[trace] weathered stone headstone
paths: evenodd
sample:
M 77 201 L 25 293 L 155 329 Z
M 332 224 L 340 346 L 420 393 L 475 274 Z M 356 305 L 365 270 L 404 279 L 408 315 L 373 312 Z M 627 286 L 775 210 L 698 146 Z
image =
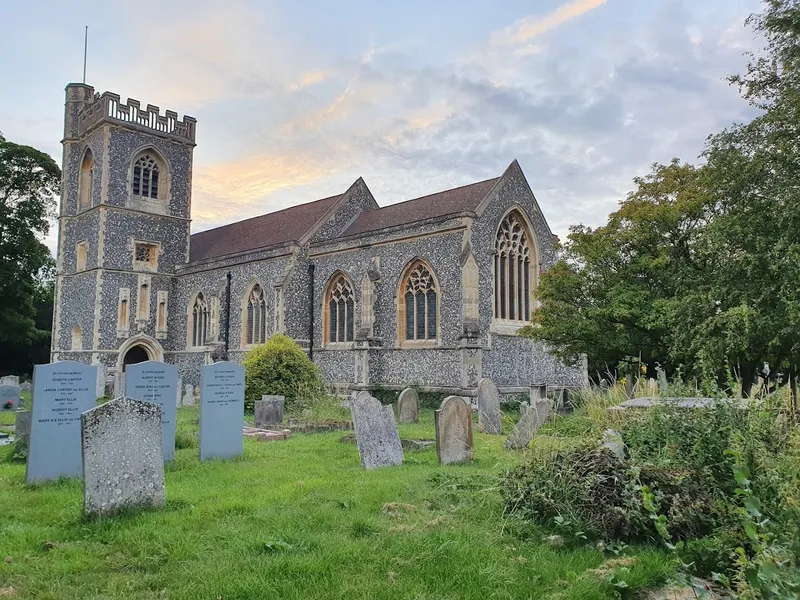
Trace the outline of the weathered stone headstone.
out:
M 164 461 L 170 461 L 174 460 L 176 425 L 176 408 L 174 399 L 177 395 L 177 368 L 173 365 L 161 362 L 151 361 L 147 361 L 129 365 L 126 372 L 126 397 L 157 404 L 161 407 L 163 454 Z
M 419 414 L 419 400 L 417 392 L 412 388 L 405 388 L 400 394 L 398 400 L 398 421 L 401 423 L 417 423 Z
M 27 410 L 18 410 L 15 415 L 15 453 L 27 452 L 29 441 L 31 425 L 31 411 Z
M 217 458 L 231 458 L 241 455 L 243 451 L 244 389 L 244 366 L 229 362 L 218 362 L 201 367 L 200 422 L 199 449 L 201 461 Z
M 26 471 L 26 482 L 29 483 L 66 477 L 78 477 L 82 474 L 80 415 L 95 405 L 96 370 L 94 366 L 72 361 L 65 361 L 44 365 L 35 365 L 34 370 L 33 396 L 30 435 Z
M 472 460 L 473 456 L 472 411 L 471 405 L 462 398 L 457 396 L 448 396 L 442 403 L 440 409 L 435 411 L 435 427 L 437 455 L 441 464 L 450 464 L 468 462 Z
M 625 446 L 621 435 L 618 431 L 611 429 L 607 429 L 603 431 L 600 447 L 607 449 L 616 456 L 619 460 L 625 460 Z
M 178 408 L 182 405 L 183 389 L 184 389 L 182 381 L 182 377 L 179 376 L 177 384 L 176 399 L 176 408 Z
M 266 428 L 272 425 L 282 424 L 285 400 L 285 396 L 275 395 L 262 395 L 262 400 L 254 402 L 254 423 L 256 428 Z
M 526 448 L 536 433 L 542 425 L 549 417 L 551 411 L 550 402 L 546 399 L 538 399 L 533 401 L 532 407 L 528 402 L 521 403 L 520 408 L 521 416 L 512 433 L 503 446 L 512 449 L 519 449 Z
M 155 403 L 126 398 L 117 399 L 91 409 L 81 415 L 82 456 L 84 477 L 84 513 L 88 515 L 109 515 L 125 508 L 148 506 L 161 507 L 165 503 L 164 474 L 161 433 L 162 429 L 161 407 Z
M 532 385 L 530 391 L 530 398 L 532 403 L 536 400 L 543 399 L 547 399 L 547 386 L 540 384 L 538 385 Z
M 105 396 L 106 379 L 106 375 L 107 369 L 105 364 L 99 363 L 94 365 L 97 369 L 96 389 L 95 394 L 97 398 Z
M 19 385 L 3 384 L 0 387 L 0 409 L 11 410 L 15 410 L 18 408 L 20 396 L 20 389 Z
M 478 414 L 478 422 L 480 430 L 489 434 L 502 434 L 502 428 L 500 402 L 500 394 L 498 389 L 492 380 L 488 378 L 482 378 L 478 384 L 477 398 Z
M 23 392 L 30 392 L 32 388 L 30 381 L 26 381 L 20 384 L 20 391 Z
M 0 385 L 6 385 L 19 386 L 19 377 L 14 375 L 7 375 L 0 378 Z
M 186 384 L 184 387 L 183 401 L 182 402 L 183 406 L 195 406 L 194 393 L 194 387 L 190 384 Z
M 376 399 L 371 397 L 365 398 L 357 396 L 351 400 L 351 412 L 362 466 L 367 469 L 403 464 L 403 453 L 392 406 L 384 406 Z
M 370 393 L 370 392 L 362 390 L 362 391 L 355 392 L 355 391 L 351 393 L 351 399 L 357 399 L 364 400 L 368 399 L 372 397 Z

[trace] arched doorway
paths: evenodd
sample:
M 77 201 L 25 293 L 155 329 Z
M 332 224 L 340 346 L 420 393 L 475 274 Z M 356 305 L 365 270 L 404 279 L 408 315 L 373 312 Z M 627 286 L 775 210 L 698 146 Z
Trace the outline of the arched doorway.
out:
M 123 358 L 123 365 L 122 363 L 123 373 L 126 369 L 127 365 L 135 364 L 149 360 L 150 357 L 146 349 L 141 345 L 135 345 L 126 352 Z

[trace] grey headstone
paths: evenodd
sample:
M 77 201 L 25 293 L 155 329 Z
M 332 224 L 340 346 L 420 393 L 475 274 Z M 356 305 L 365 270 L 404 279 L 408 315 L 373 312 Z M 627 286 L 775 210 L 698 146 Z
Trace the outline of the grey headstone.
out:
M 359 399 L 364 400 L 368 399 L 372 397 L 369 391 L 361 391 L 355 392 L 355 391 L 351 393 L 351 399 Z
M 663 368 L 657 367 L 657 378 L 659 391 L 658 392 L 660 396 L 667 396 L 669 388 L 666 372 Z
M 549 417 L 551 411 L 550 402 L 546 399 L 539 399 L 534 401 L 533 407 L 526 402 L 521 403 L 520 408 L 521 416 L 512 434 L 505 443 L 503 447 L 514 449 L 521 449 L 527 447 L 539 429 Z
M 7 375 L 0 378 L 0 385 L 6 385 L 19 386 L 19 377 L 14 375 Z
M 405 388 L 400 394 L 398 400 L 398 421 L 401 423 L 414 423 L 418 422 L 419 410 L 419 401 L 417 392 L 412 388 Z
M 179 377 L 177 382 L 176 401 L 176 408 L 180 408 L 181 404 L 183 392 L 183 388 L 182 377 Z
M 183 406 L 195 406 L 194 393 L 194 387 L 190 384 L 186 384 L 184 387 L 183 401 L 182 402 Z
M 254 424 L 256 428 L 266 428 L 272 425 L 282 424 L 285 400 L 285 396 L 275 395 L 262 395 L 262 399 L 255 402 L 254 409 Z
M 478 416 L 478 422 L 480 430 L 489 434 L 502 434 L 502 428 L 500 402 L 500 394 L 498 389 L 492 380 L 488 378 L 482 378 L 478 384 L 477 396 Z
M 436 449 L 440 464 L 447 464 L 462 463 L 471 461 L 473 457 L 472 406 L 462 398 L 457 396 L 448 396 L 442 403 L 440 409 L 435 411 Z
M 15 410 L 18 408 L 20 397 L 20 389 L 19 385 L 3 384 L 0 387 L 0 410 Z
M 80 477 L 82 472 L 81 465 L 81 437 L 80 414 L 95 406 L 96 367 L 71 360 L 44 365 L 35 365 L 34 370 L 32 416 L 26 472 L 26 483 L 69 477 Z
M 170 461 L 174 460 L 176 425 L 176 408 L 174 400 L 177 395 L 177 369 L 174 365 L 155 361 L 146 361 L 140 363 L 129 365 L 126 372 L 126 397 L 157 404 L 161 407 L 163 452 L 164 461 Z
M 244 390 L 244 366 L 229 362 L 218 362 L 201 368 L 200 421 L 199 450 L 201 460 L 220 458 L 231 458 L 241 455 L 243 450 Z
M 96 397 L 102 397 L 105 395 L 106 379 L 106 373 L 107 369 L 105 364 L 99 363 L 97 364 L 93 365 L 97 367 L 96 391 L 95 392 Z
M 29 441 L 31 425 L 31 411 L 27 410 L 18 410 L 15 415 L 15 451 L 19 452 L 23 449 L 27 451 Z
M 81 415 L 82 454 L 84 477 L 84 513 L 88 515 L 106 515 L 115 513 L 122 509 L 146 506 L 162 507 L 165 501 L 164 474 L 161 433 L 162 429 L 161 407 L 157 404 L 126 398 L 119 398 L 89 410 Z
M 601 447 L 607 449 L 621 460 L 625 460 L 625 446 L 621 435 L 619 432 L 612 429 L 606 429 L 603 433 L 601 443 Z
M 21 384 L 20 385 L 20 391 L 23 392 L 30 392 L 32 388 L 30 381 L 26 381 Z
M 531 405 L 536 400 L 543 399 L 547 399 L 547 385 L 532 385 L 530 389 L 530 395 Z
M 392 406 L 384 406 L 376 399 L 371 397 L 365 398 L 357 396 L 351 400 L 351 412 L 362 466 L 367 469 L 403 464 L 403 453 Z

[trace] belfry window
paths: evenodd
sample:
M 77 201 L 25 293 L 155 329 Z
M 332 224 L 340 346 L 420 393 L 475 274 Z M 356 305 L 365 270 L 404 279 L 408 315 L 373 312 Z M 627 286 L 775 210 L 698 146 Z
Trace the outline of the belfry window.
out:
M 325 329 L 325 343 L 352 342 L 354 338 L 355 304 L 355 297 L 352 284 L 344 274 L 337 273 L 332 278 L 327 290 L 325 298 L 325 321 L 327 325 Z
M 134 195 L 154 199 L 158 199 L 159 179 L 159 165 L 155 157 L 149 153 L 145 153 L 134 162 L 133 173 L 132 190 Z
M 531 298 L 533 258 L 531 244 L 531 237 L 522 217 L 516 211 L 509 213 L 503 220 L 496 235 L 494 260 L 494 319 L 521 322 L 529 322 L 531 318 Z

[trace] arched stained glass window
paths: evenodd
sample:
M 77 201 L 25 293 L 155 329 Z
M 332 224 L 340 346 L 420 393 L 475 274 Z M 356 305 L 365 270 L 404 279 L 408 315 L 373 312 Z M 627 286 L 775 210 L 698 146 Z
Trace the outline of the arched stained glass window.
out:
M 198 293 L 194 302 L 191 315 L 192 322 L 191 337 L 191 342 L 194 347 L 204 346 L 206 341 L 206 328 L 208 316 L 208 306 L 204 298 L 202 293 Z
M 402 332 L 402 339 L 408 341 L 435 340 L 437 336 L 438 318 L 438 292 L 434 278 L 429 268 L 420 260 L 410 266 L 400 288 L 403 294 L 401 310 L 402 316 L 401 322 Z
M 245 326 L 246 332 L 246 344 L 260 344 L 264 343 L 266 339 L 267 311 L 265 298 L 263 288 L 258 284 L 254 284 L 247 297 L 246 318 Z
M 325 306 L 327 326 L 326 331 L 326 343 L 341 342 L 352 342 L 354 338 L 355 304 L 355 297 L 352 284 L 344 274 L 335 274 L 332 278 L 327 290 Z
M 524 322 L 531 321 L 531 271 L 533 265 L 530 235 L 521 216 L 514 211 L 508 214 L 501 224 L 496 237 L 494 261 L 494 315 L 496 319 Z

